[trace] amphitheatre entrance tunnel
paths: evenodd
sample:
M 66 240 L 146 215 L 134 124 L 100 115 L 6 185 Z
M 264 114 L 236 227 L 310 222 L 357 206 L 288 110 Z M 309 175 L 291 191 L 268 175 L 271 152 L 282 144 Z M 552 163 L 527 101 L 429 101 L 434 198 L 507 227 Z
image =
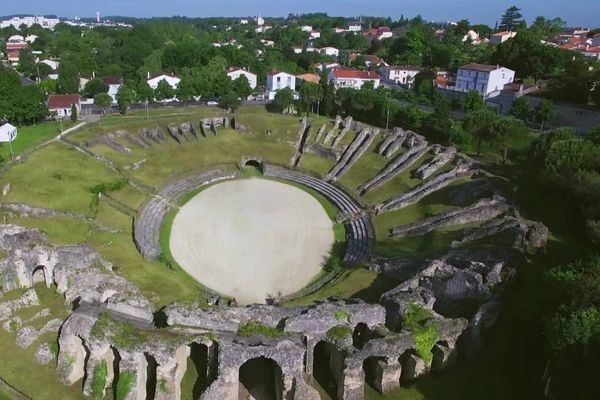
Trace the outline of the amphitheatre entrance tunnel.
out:
M 283 376 L 281 368 L 275 361 L 269 358 L 260 357 L 248 360 L 239 368 L 239 400 L 283 400 Z

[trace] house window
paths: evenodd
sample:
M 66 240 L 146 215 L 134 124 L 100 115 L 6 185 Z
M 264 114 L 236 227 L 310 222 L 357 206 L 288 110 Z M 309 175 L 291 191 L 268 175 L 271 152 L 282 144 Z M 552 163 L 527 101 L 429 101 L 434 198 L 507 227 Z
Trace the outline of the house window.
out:
M 287 85 L 291 87 L 292 78 L 290 77 L 288 77 L 287 80 Z
M 279 75 L 277 78 L 277 79 L 278 84 L 281 80 L 281 78 Z

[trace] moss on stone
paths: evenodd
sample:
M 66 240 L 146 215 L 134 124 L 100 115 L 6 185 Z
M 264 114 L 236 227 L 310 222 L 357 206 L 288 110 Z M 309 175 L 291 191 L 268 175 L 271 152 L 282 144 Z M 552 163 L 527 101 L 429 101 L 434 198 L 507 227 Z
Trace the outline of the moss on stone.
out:
M 265 325 L 259 322 L 251 321 L 240 325 L 237 332 L 239 335 L 246 336 L 261 335 L 271 337 L 281 337 L 284 333 L 282 330 Z
M 415 340 L 415 349 L 419 357 L 429 365 L 431 362 L 433 357 L 432 350 L 439 337 L 438 326 L 433 320 L 433 315 L 431 311 L 427 309 L 414 304 L 411 304 L 403 318 L 403 327 L 409 331 Z
M 352 336 L 352 330 L 349 326 L 343 325 L 338 325 L 333 327 L 328 330 L 327 335 L 330 338 L 336 340 L 343 340 L 348 338 Z

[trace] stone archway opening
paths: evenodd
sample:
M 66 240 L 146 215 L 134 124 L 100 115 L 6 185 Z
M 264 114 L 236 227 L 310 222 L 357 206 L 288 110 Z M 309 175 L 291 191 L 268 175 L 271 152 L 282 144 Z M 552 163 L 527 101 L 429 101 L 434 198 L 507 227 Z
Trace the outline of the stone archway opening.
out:
M 400 382 L 401 386 L 413 380 L 417 377 L 422 374 L 426 367 L 424 361 L 419 357 L 414 349 L 411 349 L 406 351 L 399 357 L 399 361 L 401 365 L 401 371 Z
M 146 361 L 146 400 L 152 400 L 155 398 L 157 385 L 157 370 L 158 364 L 155 358 L 151 355 L 147 353 L 143 353 Z
M 336 399 L 340 398 L 339 392 L 343 387 L 343 382 L 344 356 L 333 344 L 324 341 L 320 341 L 314 348 L 313 367 L 313 378 L 332 399 Z
M 207 345 L 194 342 L 188 345 L 188 350 L 187 365 L 181 381 L 181 390 L 182 398 L 191 398 L 195 399 L 200 398 L 200 396 L 216 378 L 216 360 L 211 358 L 211 354 L 217 354 L 216 351 L 211 352 Z
M 254 159 L 248 159 L 242 163 L 242 175 L 246 177 L 258 177 L 263 175 L 263 166 L 261 161 Z
M 378 392 L 383 393 L 382 379 L 383 379 L 384 370 L 387 364 L 387 361 L 385 357 L 371 356 L 364 360 L 363 364 L 363 368 L 365 379 L 365 383 L 372 388 Z
M 362 349 L 367 342 L 370 338 L 370 331 L 368 327 L 365 323 L 359 323 L 355 327 L 352 338 L 353 346 L 358 349 Z
M 239 369 L 239 385 L 238 400 L 282 400 L 283 396 L 283 374 L 280 366 L 273 359 L 262 357 L 247 360 Z
M 35 268 L 32 273 L 32 284 L 34 285 L 37 283 L 43 283 L 47 286 L 48 286 L 48 282 L 46 274 L 46 270 L 45 266 L 41 265 Z

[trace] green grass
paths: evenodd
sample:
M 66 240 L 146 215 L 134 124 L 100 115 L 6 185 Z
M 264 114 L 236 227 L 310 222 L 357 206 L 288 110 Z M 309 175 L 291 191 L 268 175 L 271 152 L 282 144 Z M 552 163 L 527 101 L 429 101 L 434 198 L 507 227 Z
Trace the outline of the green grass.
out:
M 240 325 L 237 332 L 239 335 L 246 336 L 252 336 L 259 335 L 276 338 L 283 336 L 284 332 L 282 330 L 268 326 L 256 321 L 252 321 Z
M 57 136 L 60 132 L 60 126 L 59 122 L 46 122 L 38 125 L 18 127 L 18 136 L 11 144 L 14 157 L 15 157 Z M 9 143 L 0 143 L 0 157 L 6 161 L 10 160 L 10 148 Z M 65 122 L 64 128 L 66 129 L 70 123 Z
M 132 388 L 136 380 L 136 372 L 132 371 L 122 371 L 119 376 L 116 387 L 115 400 L 125 400 Z

